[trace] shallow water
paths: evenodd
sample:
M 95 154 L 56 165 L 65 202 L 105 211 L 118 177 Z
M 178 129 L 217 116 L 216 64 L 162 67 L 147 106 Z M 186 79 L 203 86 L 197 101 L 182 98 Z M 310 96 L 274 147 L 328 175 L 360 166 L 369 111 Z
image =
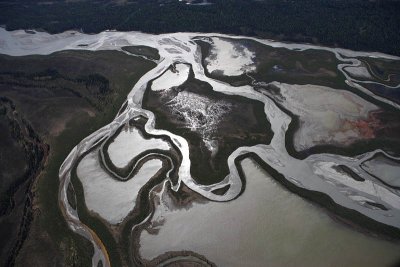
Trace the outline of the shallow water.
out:
M 88 209 L 98 214 L 112 224 L 120 223 L 135 207 L 136 199 L 139 191 L 157 172 L 161 167 L 163 163 L 159 160 L 149 160 L 141 167 L 133 179 L 126 181 L 118 181 L 113 178 L 101 168 L 98 158 L 98 150 L 94 150 L 94 151 L 85 156 L 79 164 L 77 168 L 77 174 L 83 185 L 85 200 Z
M 350 144 L 355 140 L 359 140 L 363 138 L 362 134 L 358 128 L 353 124 L 359 120 L 367 120 L 370 112 L 378 110 L 377 106 L 350 92 L 343 90 L 338 90 L 323 86 L 311 85 L 296 85 L 274 82 L 272 84 L 280 88 L 280 92 L 281 96 L 277 96 L 264 89 L 262 92 L 273 98 L 299 117 L 300 123 L 299 127 L 294 136 L 294 146 L 297 151 L 308 149 L 313 146 L 320 144 L 328 144 L 339 145 Z
M 189 75 L 190 68 L 188 65 L 182 64 L 176 64 L 174 70 L 168 70 L 161 76 L 153 81 L 151 88 L 152 90 L 157 91 L 165 90 L 174 87 L 178 86 L 182 84 L 188 79 Z
M 234 163 L 235 157 L 252 151 L 294 186 L 304 190 L 318 191 L 328 196 L 338 205 L 355 210 L 377 222 L 400 229 L 400 197 L 399 192 L 382 184 L 362 169 L 361 164 L 378 153 L 385 153 L 379 149 L 354 157 L 348 157 L 324 153 L 311 155 L 303 160 L 294 158 L 286 151 L 285 137 L 291 118 L 268 97 L 258 92 L 250 85 L 236 87 L 207 77 L 204 72 L 200 50 L 194 41 L 215 39 L 216 35 L 228 40 L 228 36 L 216 34 L 179 33 L 160 35 L 152 35 L 133 32 L 108 32 L 92 35 L 70 32 L 54 35 L 45 33 L 27 34 L 22 31 L 8 32 L 0 28 L 0 53 L 12 55 L 45 54 L 68 49 L 103 50 L 118 50 L 127 45 L 147 45 L 159 49 L 160 59 L 157 66 L 140 78 L 127 97 L 127 107 L 110 123 L 83 140 L 73 149 L 60 168 L 60 199 L 71 228 L 97 244 L 93 266 L 97 266 L 99 258 L 106 267 L 111 264 L 105 260 L 107 253 L 92 234 L 79 220 L 77 212 L 67 203 L 66 192 L 73 166 L 78 163 L 81 155 L 114 134 L 116 130 L 139 114 L 148 118 L 145 129 L 148 134 L 169 136 L 182 155 L 182 162 L 178 170 L 179 180 L 172 190 L 177 190 L 182 182 L 190 189 L 213 201 L 230 201 L 241 193 L 242 183 Z M 399 252 L 398 247 L 360 234 L 333 221 L 319 209 L 298 197 L 276 187 L 273 182 L 257 182 L 249 201 L 245 201 L 247 193 L 232 202 L 226 203 L 211 202 L 206 205 L 195 204 L 188 212 L 174 212 L 175 219 L 167 210 L 164 217 L 169 217 L 164 227 L 170 227 L 174 232 L 165 232 L 169 238 L 164 245 L 151 236 L 142 251 L 150 257 L 158 253 L 152 249 L 153 244 L 159 244 L 158 249 L 192 249 L 201 254 L 203 249 L 210 260 L 230 266 L 234 263 L 240 263 L 240 259 L 254 259 L 254 255 L 260 254 L 254 264 L 261 265 L 324 265 L 330 262 L 340 265 L 381 265 L 380 261 L 393 259 L 393 251 Z M 219 183 L 211 185 L 202 185 L 195 182 L 190 173 L 189 147 L 187 141 L 181 137 L 161 129 L 155 129 L 155 115 L 141 108 L 143 95 L 149 82 L 169 69 L 170 65 L 178 62 L 191 64 L 196 79 L 209 83 L 215 91 L 230 95 L 236 95 L 264 102 L 265 114 L 274 133 L 271 144 L 239 148 L 227 158 L 230 173 Z M 360 61 L 355 57 L 366 56 L 399 60 L 399 58 L 378 53 L 361 52 L 299 44 L 288 44 L 245 37 L 271 47 L 282 47 L 300 52 L 306 49 L 331 51 L 341 63 L 336 67 L 344 75 L 349 86 L 397 109 L 400 105 L 373 93 L 361 86 L 359 81 L 347 74 L 342 68 L 360 66 Z M 234 61 L 227 54 L 226 61 L 218 61 L 221 68 L 244 72 L 251 56 L 232 52 Z M 336 171 L 337 164 L 345 166 L 364 178 L 365 182 L 355 181 L 348 175 Z M 118 206 L 132 208 L 113 194 L 111 203 L 119 203 L 113 208 L 119 212 Z M 223 195 L 216 194 L 214 190 L 224 187 L 229 184 L 229 190 Z M 102 192 L 117 193 L 119 189 L 105 186 Z M 169 222 L 189 222 L 178 228 Z M 92 172 L 97 175 L 102 169 L 98 165 Z M 247 179 L 258 181 L 255 174 L 250 174 Z M 90 197 L 97 197 L 100 204 L 104 199 L 94 193 Z M 362 83 L 378 84 L 375 80 Z M 303 94 L 296 102 L 308 97 Z M 129 188 L 123 188 L 124 192 L 129 193 Z M 99 211 L 105 208 L 98 204 Z M 187 234 L 193 238 L 185 240 Z M 337 121 L 330 119 L 327 124 Z M 245 38 L 229 36 L 233 39 Z M 400 88 L 399 84 L 390 88 Z M 88 46 L 82 47 L 82 42 Z
M 210 56 L 212 60 L 206 59 L 207 68 L 210 73 L 215 72 L 219 72 L 227 76 L 239 76 L 245 72 L 249 72 L 255 70 L 255 64 L 254 62 L 255 54 L 251 52 L 248 48 L 237 43 L 233 43 L 220 38 L 213 38 L 211 42 L 212 42 L 212 46 Z
M 143 152 L 150 149 L 154 149 L 169 150 L 170 148 L 167 142 L 160 139 L 153 138 L 145 139 L 137 129 L 133 127 L 123 129 L 109 146 L 107 152 L 112 162 L 116 167 L 121 168 L 126 167 L 131 160 L 136 156 Z
M 388 184 L 396 187 L 400 188 L 400 168 L 399 164 L 389 158 L 382 155 L 377 155 L 377 156 L 367 161 L 362 164 L 362 168 L 366 170 L 369 173 L 379 178 Z
M 250 160 L 243 160 L 243 166 L 247 182 L 245 192 L 236 200 L 224 203 L 214 202 L 209 202 L 205 204 L 194 204 L 189 210 L 170 207 L 166 204 L 157 207 L 156 216 L 152 221 L 160 221 L 165 220 L 164 224 L 154 228 L 159 230 L 158 234 L 152 235 L 145 231 L 142 232 L 140 239 L 142 257 L 150 259 L 168 251 L 190 250 L 203 255 L 219 266 L 311 266 L 390 266 L 400 259 L 400 245 L 363 234 L 341 223 L 336 222 L 319 207 L 288 191 L 263 170 Z M 164 203 L 170 203 L 166 196 L 164 196 Z

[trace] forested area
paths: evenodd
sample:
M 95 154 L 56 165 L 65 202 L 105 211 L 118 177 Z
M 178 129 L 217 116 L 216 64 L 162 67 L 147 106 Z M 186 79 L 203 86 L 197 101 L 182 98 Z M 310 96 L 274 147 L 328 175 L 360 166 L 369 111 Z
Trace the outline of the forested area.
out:
M 87 33 L 94 33 L 109 29 L 142 31 L 153 33 L 161 33 L 182 31 L 203 32 L 216 32 L 236 34 L 252 35 L 290 41 L 319 43 L 334 46 L 334 45 L 357 50 L 368 50 L 379 51 L 399 55 L 400 34 L 400 2 L 392 0 L 375 1 L 359 0 L 269 0 L 261 1 L 239 0 L 215 0 L 213 5 L 190 5 L 177 1 L 165 1 L 139 0 L 134 2 L 105 0 L 99 1 L 45 1 L 0 1 L 0 24 L 5 25 L 9 30 L 20 29 L 41 29 L 54 33 L 72 29 L 81 30 Z

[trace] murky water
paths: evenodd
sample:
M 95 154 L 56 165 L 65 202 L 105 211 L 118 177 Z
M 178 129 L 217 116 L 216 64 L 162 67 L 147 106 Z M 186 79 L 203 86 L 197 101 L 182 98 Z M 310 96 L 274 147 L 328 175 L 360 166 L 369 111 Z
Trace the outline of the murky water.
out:
M 163 150 L 170 150 L 169 144 L 161 140 L 153 138 L 145 139 L 137 129 L 133 127 L 130 127 L 122 130 L 109 146 L 107 152 L 112 162 L 116 167 L 121 168 L 126 167 L 131 160 L 136 156 L 145 151 L 151 148 L 157 148 Z
M 328 196 L 338 205 L 355 210 L 374 221 L 400 230 L 400 193 L 377 180 L 361 168 L 362 164 L 379 153 L 389 156 L 379 149 L 352 158 L 333 154 L 314 154 L 304 159 L 298 159 L 291 156 L 285 148 L 285 137 L 292 118 L 268 97 L 257 91 L 250 85 L 234 87 L 206 76 L 201 61 L 200 49 L 193 40 L 204 38 L 211 41 L 213 34 L 203 34 L 199 37 L 192 33 L 180 33 L 164 35 L 150 35 L 139 33 L 104 32 L 96 35 L 89 35 L 73 32 L 51 35 L 44 33 L 28 34 L 21 31 L 10 32 L 0 29 L 0 53 L 12 55 L 45 54 L 67 49 L 108 50 L 118 50 L 127 45 L 147 45 L 158 49 L 161 57 L 157 66 L 142 77 L 127 96 L 127 107 L 110 123 L 83 140 L 68 156 L 60 169 L 60 199 L 70 227 L 93 242 L 95 246 L 94 267 L 100 259 L 105 266 L 109 265 L 106 252 L 93 232 L 80 223 L 78 213 L 66 202 L 66 189 L 70 181 L 71 171 L 81 155 L 115 133 L 123 125 L 136 116 L 141 115 L 148 119 L 144 130 L 153 135 L 168 135 L 183 157 L 178 171 L 179 180 L 173 190 L 177 190 L 182 183 L 208 200 L 229 202 L 210 202 L 206 204 L 195 204 L 191 209 L 170 211 L 170 207 L 159 206 L 153 219 L 164 218 L 165 222 L 160 226 L 158 235 L 141 234 L 143 258 L 151 258 L 170 250 L 192 250 L 223 266 L 365 266 L 379 266 L 391 264 L 400 254 L 399 245 L 367 236 L 334 221 L 323 211 L 284 189 L 263 172 L 246 161 L 245 166 L 247 182 L 244 194 L 235 199 L 241 191 L 243 185 L 234 161 L 238 156 L 251 152 L 256 154 L 289 183 L 300 189 L 320 192 Z M 271 144 L 238 148 L 227 159 L 230 173 L 218 184 L 204 185 L 196 183 L 191 176 L 188 142 L 184 138 L 164 130 L 155 128 L 155 114 L 141 108 L 142 98 L 148 82 L 168 70 L 171 65 L 179 62 L 191 65 L 196 79 L 206 82 L 216 91 L 229 95 L 236 95 L 263 102 L 265 114 L 274 133 Z M 368 53 L 298 44 L 287 44 L 251 38 L 261 44 L 273 47 L 282 47 L 300 52 L 306 49 L 331 51 L 341 63 L 337 67 L 344 75 L 349 86 L 397 109 L 398 104 L 372 93 L 342 70 L 346 67 L 360 67 L 360 61 L 355 57 L 374 56 L 396 60 L 400 58 L 377 53 Z M 94 199 L 92 207 L 98 207 L 98 214 L 104 207 L 98 206 L 101 202 L 96 194 L 109 186 L 109 193 L 122 191 L 128 195 L 130 188 L 112 187 L 118 183 L 106 184 L 108 180 L 100 175 L 101 168 L 99 163 L 93 170 L 83 170 L 78 176 L 92 177 L 86 188 L 96 185 L 95 180 L 100 181 L 92 192 Z M 234 71 L 249 65 L 251 56 L 244 61 L 221 55 L 217 66 L 231 67 Z M 110 214 L 118 216 L 109 219 L 120 221 L 131 207 L 134 196 L 129 204 L 123 199 L 114 203 L 113 209 L 124 205 L 124 214 L 114 214 L 111 208 L 101 216 L 106 217 Z M 346 166 L 366 181 L 354 180 L 350 175 L 336 170 L 339 165 Z M 213 192 L 228 185 L 229 189 L 222 196 Z M 391 182 L 393 170 L 383 178 Z M 282 88 L 288 88 L 289 84 L 278 84 Z M 159 80 L 163 83 L 170 79 L 164 77 Z M 89 197 L 86 204 L 91 206 Z M 367 82 L 377 84 L 376 80 Z M 244 37 L 229 37 L 235 39 Z
M 245 192 L 237 200 L 225 203 L 213 202 L 202 204 L 194 204 L 190 209 L 171 207 L 166 204 L 159 205 L 155 213 L 154 223 L 158 221 L 163 223 L 154 227 L 160 231 L 156 234 L 150 234 L 145 230 L 141 235 L 140 241 L 142 257 L 150 259 L 168 251 L 191 250 L 205 256 L 219 266 L 372 266 L 390 266 L 400 260 L 400 245 L 363 234 L 341 223 L 335 221 L 321 208 L 288 191 L 251 160 L 243 160 L 243 167 L 247 182 Z M 164 203 L 171 203 L 166 195 L 163 195 Z
M 88 209 L 98 214 L 112 224 L 120 223 L 134 208 L 137 196 L 140 189 L 155 175 L 162 165 L 161 161 L 156 159 L 147 161 L 139 170 L 134 179 L 131 179 L 126 182 L 118 181 L 112 177 L 100 167 L 98 152 L 98 150 L 94 150 L 94 151 L 85 156 L 78 165 L 77 170 L 77 174 L 83 186 L 85 197 L 85 201 Z

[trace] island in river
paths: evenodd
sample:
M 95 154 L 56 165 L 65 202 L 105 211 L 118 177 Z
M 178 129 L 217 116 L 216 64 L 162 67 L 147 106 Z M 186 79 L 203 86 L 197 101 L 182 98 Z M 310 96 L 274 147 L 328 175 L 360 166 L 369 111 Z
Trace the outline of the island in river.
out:
M 50 150 L 36 162 L 38 169 L 45 168 L 38 179 L 25 178 L 36 201 L 25 205 L 29 211 L 8 208 L 15 218 L 33 217 L 25 222 L 30 228 L 25 235 L 9 234 L 9 241 L 2 251 L 16 251 L 8 260 L 18 264 L 47 262 L 44 246 L 50 248 L 57 262 L 97 266 L 171 266 L 191 264 L 197 266 L 259 266 L 268 261 L 272 266 L 321 265 L 366 266 L 389 266 L 399 262 L 400 214 L 399 174 L 400 170 L 400 122 L 399 117 L 400 58 L 390 55 L 308 45 L 288 44 L 238 36 L 184 33 L 153 35 L 134 32 L 104 32 L 90 36 L 72 31 L 54 35 L 41 32 L 1 31 L 1 86 L 6 118 L 29 125 L 35 135 L 21 135 L 25 145 L 34 141 L 44 152 L 50 144 Z M 9 134 L 7 146 L 18 149 L 16 134 Z M 14 117 L 13 105 L 22 118 Z

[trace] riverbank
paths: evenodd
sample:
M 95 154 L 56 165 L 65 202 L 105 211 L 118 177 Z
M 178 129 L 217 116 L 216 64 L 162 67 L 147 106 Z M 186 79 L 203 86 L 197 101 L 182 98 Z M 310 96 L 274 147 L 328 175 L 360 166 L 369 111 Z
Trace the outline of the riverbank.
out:
M 31 196 L 31 203 L 26 209 L 34 208 L 31 217 L 27 219 L 31 225 L 30 230 L 24 232 L 26 239 L 21 246 L 20 252 L 15 257 L 16 266 L 25 266 L 29 263 L 44 266 L 55 262 L 85 266 L 91 265 L 93 250 L 90 243 L 70 230 L 58 206 L 58 173 L 60 165 L 73 147 L 84 137 L 112 120 L 125 100 L 125 96 L 130 90 L 134 83 L 146 72 L 154 66 L 152 62 L 133 56 L 129 56 L 119 52 L 84 52 L 66 51 L 48 56 L 38 56 L 16 57 L 1 56 L 1 74 L 3 79 L 0 83 L 1 95 L 13 100 L 19 113 L 23 115 L 37 133 L 50 147 L 46 163 L 41 173 L 35 174 L 33 187 L 27 191 L 27 197 Z M 98 81 L 95 78 L 101 75 L 105 78 Z

